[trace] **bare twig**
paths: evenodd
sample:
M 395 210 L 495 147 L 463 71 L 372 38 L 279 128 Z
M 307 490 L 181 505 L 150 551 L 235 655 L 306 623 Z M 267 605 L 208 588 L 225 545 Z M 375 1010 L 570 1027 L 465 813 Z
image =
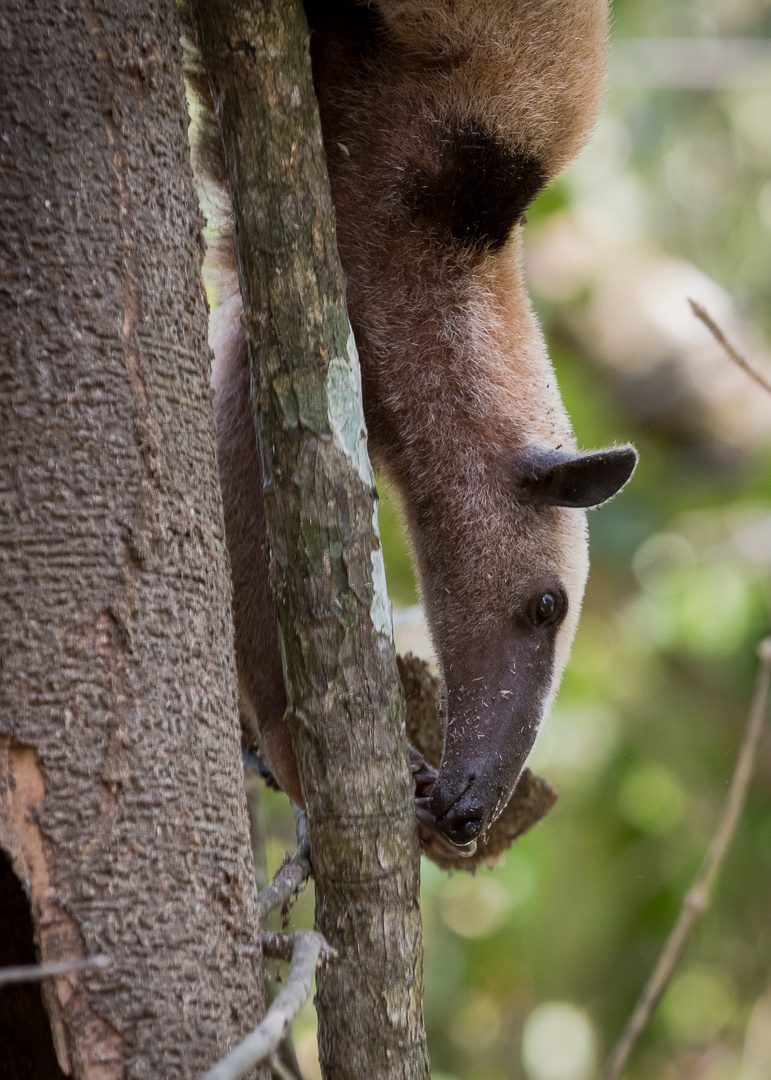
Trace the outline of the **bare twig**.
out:
M 727 339 L 721 329 L 702 305 L 690 297 L 689 303 L 695 316 L 704 324 L 724 350 L 730 359 L 756 382 L 768 392 L 771 393 L 771 383 L 766 376 L 757 370 Z
M 261 931 L 260 940 L 265 957 L 288 962 L 292 961 L 296 931 L 288 934 L 269 931 Z M 326 956 L 334 956 L 334 951 L 326 944 Z
M 270 1062 L 272 1074 L 280 1080 L 298 1080 L 297 1075 L 288 1069 L 281 1060 L 277 1052 L 271 1056 Z
M 288 1080 L 304 1080 L 295 1051 L 290 1030 L 288 1030 L 270 1058 L 273 1080 Z M 260 937 L 264 957 L 291 962 L 293 950 L 293 940 L 285 934 L 278 934 L 271 932 L 261 932 Z M 280 991 L 273 980 L 266 984 L 266 993 L 269 1005 L 273 1003 Z M 329 949 L 329 955 L 334 954 L 334 950 Z
M 307 837 L 304 837 L 296 854 L 280 867 L 270 884 L 259 892 L 257 898 L 258 916 L 261 924 L 269 913 L 282 905 L 295 893 L 311 874 L 310 847 Z
M 201 1080 L 237 1080 L 255 1065 L 271 1057 L 310 994 L 312 978 L 319 961 L 331 956 L 331 950 L 322 935 L 314 931 L 295 931 L 285 937 L 292 947 L 291 963 L 286 986 L 271 1005 L 261 1023 L 238 1046 L 206 1072 Z M 280 939 L 284 935 L 273 935 Z
M 74 972 L 108 968 L 112 962 L 109 957 L 101 955 L 95 957 L 74 959 L 41 965 L 30 965 L 0 968 L 0 987 L 15 984 L 41 981 L 47 978 L 62 976 Z
M 719 822 L 700 872 L 694 884 L 684 898 L 679 916 L 664 946 L 654 969 L 610 1058 L 602 1080 L 617 1080 L 624 1069 L 637 1040 L 647 1024 L 673 975 L 695 923 L 708 907 L 711 890 L 742 814 L 750 781 L 754 772 L 759 742 L 762 734 L 771 678 L 771 637 L 767 637 L 757 646 L 761 663 L 754 694 L 737 760 Z
M 299 1080 L 305 1080 L 293 1043 L 291 1030 L 289 1030 L 270 1059 L 271 1065 L 271 1073 L 273 1080 Z

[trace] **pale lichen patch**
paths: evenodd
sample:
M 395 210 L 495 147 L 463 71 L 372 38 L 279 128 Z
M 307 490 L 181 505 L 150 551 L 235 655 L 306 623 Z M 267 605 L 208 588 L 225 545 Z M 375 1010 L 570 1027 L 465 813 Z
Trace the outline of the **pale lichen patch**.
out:
M 366 426 L 363 413 L 360 366 L 353 333 L 349 328 L 345 357 L 333 357 L 328 367 L 327 384 L 328 417 L 333 433 L 339 441 L 346 456 L 351 459 L 354 469 L 368 487 L 374 488 L 375 480 L 367 450 Z
M 373 584 L 373 598 L 370 610 L 372 621 L 378 633 L 385 635 L 392 641 L 393 637 L 392 607 L 388 597 L 385 570 L 379 532 L 377 502 L 375 501 L 372 520 L 372 528 L 378 540 L 378 546 L 372 550 L 370 557 L 372 566 Z

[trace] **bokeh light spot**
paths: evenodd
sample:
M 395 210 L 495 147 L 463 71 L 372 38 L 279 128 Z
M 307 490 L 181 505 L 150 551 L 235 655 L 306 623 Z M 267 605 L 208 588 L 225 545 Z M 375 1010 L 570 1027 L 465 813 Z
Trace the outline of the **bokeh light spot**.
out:
M 481 875 L 476 877 L 456 876 L 447 880 L 440 899 L 440 915 L 446 926 L 462 937 L 473 939 L 489 936 L 503 924 L 511 905 L 511 900 L 507 890 L 496 880 Z
M 725 1026 L 730 1023 L 736 1011 L 735 991 L 727 976 L 719 970 L 699 966 L 695 966 L 678 976 L 668 990 L 661 1002 L 661 1016 L 671 1035 L 676 1039 L 695 1043 L 708 1042 L 714 1039 Z
M 517 909 L 523 907 L 535 892 L 537 882 L 535 870 L 530 859 L 517 850 L 516 845 L 503 857 L 503 870 L 498 872 L 499 877 L 506 889 L 511 909 Z
M 494 997 L 488 994 L 479 992 L 472 995 L 465 1005 L 453 1015 L 448 1031 L 449 1040 L 458 1048 L 468 1053 L 473 1053 L 487 1050 L 495 1041 L 501 1029 L 501 1010 Z
M 525 1069 L 530 1080 L 587 1080 L 594 1073 L 596 1057 L 596 1039 L 591 1021 L 585 1012 L 572 1004 L 552 1002 L 540 1005 L 529 1016 L 524 1026 L 522 1052 Z
M 633 559 L 633 571 L 641 587 L 647 591 L 666 594 L 671 593 L 676 582 L 673 578 L 674 572 L 693 565 L 695 561 L 695 553 L 692 544 L 684 537 L 675 533 L 657 533 L 647 539 L 637 550 Z
M 578 773 L 594 767 L 606 760 L 616 742 L 618 730 L 618 719 L 614 711 L 598 701 L 585 702 L 573 701 L 569 705 L 558 703 L 544 728 L 530 760 L 530 767 L 537 771 L 558 771 L 562 773 Z
M 771 992 L 766 992 L 754 1005 L 748 1022 L 742 1058 L 742 1080 L 766 1080 L 771 1074 Z
M 674 828 L 681 822 L 685 803 L 685 794 L 681 785 L 669 770 L 657 764 L 644 764 L 629 771 L 623 781 L 619 793 L 619 808 L 624 819 L 641 830 L 655 834 L 664 834 Z

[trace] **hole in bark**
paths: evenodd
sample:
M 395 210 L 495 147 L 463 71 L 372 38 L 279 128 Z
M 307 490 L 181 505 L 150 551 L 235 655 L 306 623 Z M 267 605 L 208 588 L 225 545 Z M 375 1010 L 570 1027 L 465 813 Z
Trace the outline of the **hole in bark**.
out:
M 67 1080 L 56 1059 L 48 1016 L 43 1003 L 41 983 L 11 985 L 0 990 L 0 1046 L 2 1050 L 2 1075 L 5 1080 Z M 38 963 L 34 944 L 32 920 L 27 899 L 21 884 L 4 852 L 0 849 L 0 967 Z

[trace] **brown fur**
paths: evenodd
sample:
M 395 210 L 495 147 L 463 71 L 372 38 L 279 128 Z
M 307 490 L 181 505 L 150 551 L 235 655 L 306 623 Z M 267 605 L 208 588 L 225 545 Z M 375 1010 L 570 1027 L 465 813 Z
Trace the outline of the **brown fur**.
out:
M 213 374 L 218 431 L 219 465 L 227 539 L 233 582 L 233 609 L 242 725 L 250 743 L 260 747 L 281 787 L 301 806 L 302 798 L 296 762 L 284 716 L 286 703 L 276 612 L 269 581 L 269 550 L 262 494 L 262 474 L 257 448 L 250 394 L 250 378 L 246 340 L 240 321 L 241 308 L 240 295 L 230 297 L 220 306 L 211 342 L 216 358 Z
M 516 497 L 516 478 L 530 449 L 575 451 L 575 441 L 523 282 L 520 227 L 499 224 L 496 200 L 509 171 L 531 186 L 556 174 L 581 146 L 595 118 L 605 74 L 606 0 L 382 0 L 367 9 L 348 3 L 309 3 L 314 71 L 337 220 L 339 250 L 348 281 L 348 306 L 359 350 L 370 453 L 398 487 L 406 510 L 429 621 L 448 687 L 449 733 L 432 812 L 439 819 L 465 798 L 486 824 L 506 803 L 559 681 L 577 622 L 588 566 L 585 511 Z M 249 728 L 259 725 L 264 751 L 281 785 L 299 802 L 296 766 L 282 717 L 285 701 L 267 573 L 268 561 L 239 302 L 235 294 L 217 314 L 214 376 L 226 525 L 234 576 L 238 660 Z M 568 595 L 567 616 L 548 641 L 534 638 L 524 615 L 533 593 L 557 587 Z M 534 700 L 514 757 L 509 733 L 500 731 L 501 700 L 524 692 L 512 678 L 530 669 Z M 487 153 L 491 164 L 475 189 L 474 161 Z M 476 782 L 497 754 L 501 774 Z M 456 207 L 453 193 L 468 189 L 472 195 Z M 526 656 L 517 651 L 529 633 Z

